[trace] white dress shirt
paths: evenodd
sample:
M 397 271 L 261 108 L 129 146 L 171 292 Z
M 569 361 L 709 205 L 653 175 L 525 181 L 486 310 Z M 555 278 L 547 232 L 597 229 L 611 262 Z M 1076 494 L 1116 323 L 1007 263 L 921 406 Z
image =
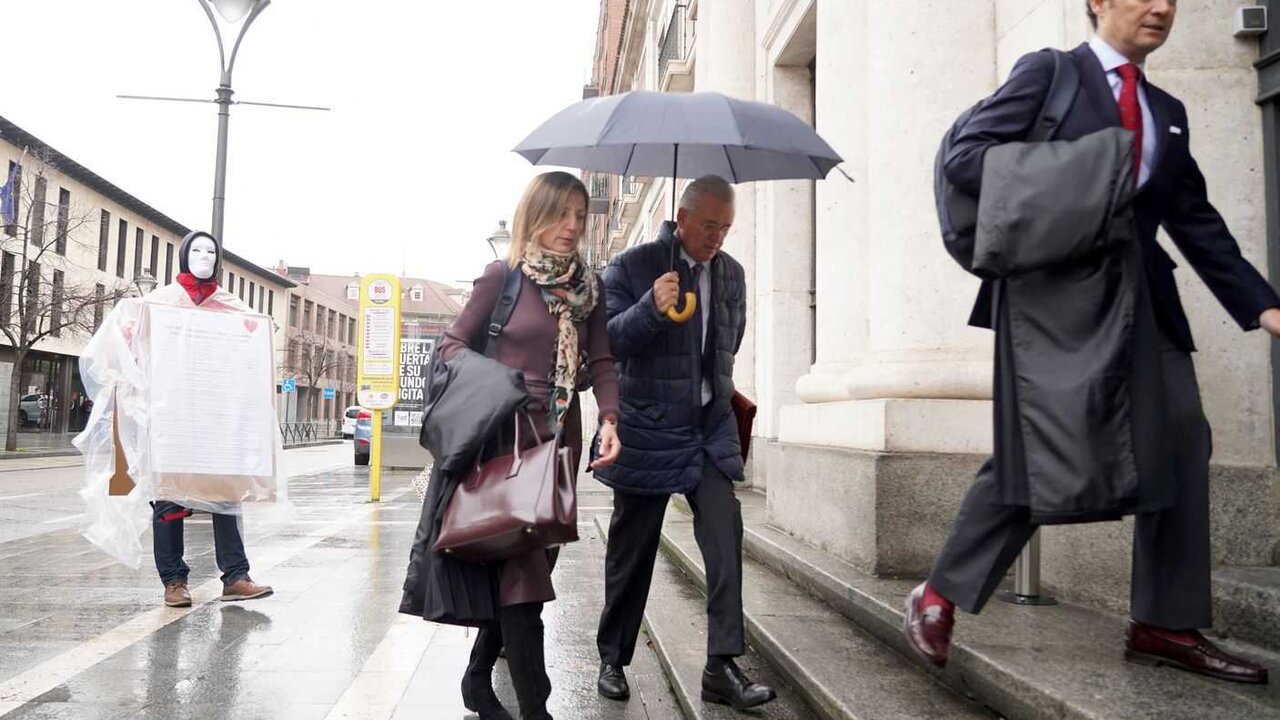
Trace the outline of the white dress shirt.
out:
M 1155 159 L 1158 139 L 1154 119 L 1147 96 L 1145 70 L 1138 85 L 1138 93 L 1143 121 L 1143 142 L 1141 164 L 1138 182 L 1139 187 L 1148 182 Z M 1114 98 L 1119 102 L 1123 81 L 1116 69 L 1131 62 L 1100 37 L 1094 36 L 1088 45 L 1100 61 L 1112 90 Z
M 698 263 L 681 248 L 680 253 L 682 259 L 689 266 L 691 274 L 695 266 L 701 265 L 699 280 L 700 303 L 698 309 L 701 315 L 702 327 L 702 334 L 700 348 L 705 352 L 712 301 L 709 263 Z M 702 381 L 702 403 L 705 406 L 713 400 L 713 390 L 710 378 L 704 377 Z

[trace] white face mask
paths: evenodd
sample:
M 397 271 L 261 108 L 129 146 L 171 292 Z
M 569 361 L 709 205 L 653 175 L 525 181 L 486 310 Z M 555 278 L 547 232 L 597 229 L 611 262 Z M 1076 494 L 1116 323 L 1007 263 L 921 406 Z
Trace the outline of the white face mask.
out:
M 213 240 L 203 237 L 194 239 L 188 251 L 187 265 L 192 275 L 199 280 L 204 281 L 212 278 L 217 261 L 217 249 Z

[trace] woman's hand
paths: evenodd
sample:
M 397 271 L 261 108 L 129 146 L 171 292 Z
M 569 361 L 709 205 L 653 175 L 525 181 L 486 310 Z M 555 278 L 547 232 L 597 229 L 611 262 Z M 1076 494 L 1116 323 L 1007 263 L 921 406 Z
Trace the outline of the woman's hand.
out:
M 617 426 L 613 420 L 605 420 L 599 429 L 600 445 L 599 449 L 600 457 L 590 465 L 593 470 L 610 466 L 617 460 L 620 454 L 622 447 L 617 435 Z

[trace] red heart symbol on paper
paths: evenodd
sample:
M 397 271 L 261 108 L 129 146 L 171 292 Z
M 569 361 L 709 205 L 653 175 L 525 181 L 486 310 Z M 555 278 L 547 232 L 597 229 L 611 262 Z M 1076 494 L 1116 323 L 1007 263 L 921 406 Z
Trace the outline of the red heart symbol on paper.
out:
M 258 326 L 258 321 L 251 319 L 244 319 L 244 326 L 251 334 L 255 332 Z

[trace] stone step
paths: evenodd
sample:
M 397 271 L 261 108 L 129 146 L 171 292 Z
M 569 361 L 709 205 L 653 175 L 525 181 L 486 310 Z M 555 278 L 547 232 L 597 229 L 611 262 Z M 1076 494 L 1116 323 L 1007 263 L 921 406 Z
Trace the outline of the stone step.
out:
M 1251 686 L 1223 682 L 1173 670 L 1135 665 L 1122 660 L 1126 618 L 1068 603 L 1050 607 L 1020 607 L 993 600 L 978 617 L 959 613 L 949 666 L 944 672 L 928 671 L 960 692 L 1013 720 L 1087 720 L 1145 718 L 1172 720 L 1280 718 L 1280 677 L 1272 686 Z M 871 577 L 829 554 L 765 525 L 765 497 L 752 491 L 738 494 L 744 505 L 744 552 L 817 597 L 888 646 L 919 664 L 902 635 L 905 598 L 918 581 Z M 1243 643 L 1225 641 L 1222 645 L 1280 672 L 1280 656 Z
M 1214 572 L 1215 631 L 1225 636 L 1267 648 L 1273 651 L 1280 651 L 1280 567 L 1238 567 L 1219 569 Z
M 996 714 L 968 700 L 936 681 L 926 671 L 884 645 L 831 608 L 752 558 L 744 557 L 743 573 L 744 612 L 748 634 L 753 645 L 823 720 L 886 720 L 892 718 L 993 718 Z M 663 529 L 663 549 L 705 591 L 705 571 L 690 517 L 671 512 Z
M 743 714 L 721 705 L 705 703 L 701 700 L 701 674 L 706 661 L 706 620 L 705 597 L 695 584 L 670 560 L 660 553 L 657 559 L 644 618 L 644 626 L 687 720 L 740 720 L 743 716 L 764 720 L 818 720 L 791 688 L 785 686 L 782 681 L 751 647 L 737 663 L 752 680 L 776 687 L 779 696 L 777 700 Z M 609 515 L 596 515 L 596 527 L 601 537 L 607 541 Z

